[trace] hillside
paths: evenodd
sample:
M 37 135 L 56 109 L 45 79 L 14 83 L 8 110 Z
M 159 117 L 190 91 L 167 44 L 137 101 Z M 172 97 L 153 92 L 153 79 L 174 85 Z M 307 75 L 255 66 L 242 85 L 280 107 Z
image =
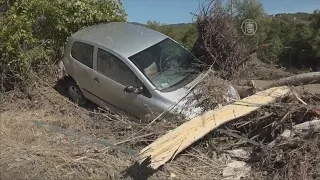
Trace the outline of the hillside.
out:
M 174 24 L 163 24 L 166 26 L 174 28 L 181 28 L 179 29 L 187 27 L 193 24 L 194 23 L 178 23 Z M 136 22 L 129 22 L 129 23 L 138 25 L 143 26 L 147 26 L 147 24 L 140 23 Z
M 296 21 L 296 22 L 303 21 L 301 22 L 309 21 L 312 16 L 312 14 L 310 13 L 300 12 L 296 12 L 298 13 L 281 13 L 269 15 L 276 18 L 281 19 L 285 21 L 291 21 L 289 22 Z M 178 28 L 180 29 L 185 28 L 193 24 L 194 23 L 175 23 L 173 24 L 163 24 L 163 25 L 174 28 Z M 130 23 L 143 26 L 147 26 L 147 24 L 136 22 L 128 22 Z
M 300 20 L 309 21 L 312 15 L 313 14 L 302 12 L 299 12 L 295 13 L 280 13 L 272 15 L 269 16 L 273 16 L 279 18 L 293 18 L 291 19 L 297 18 L 295 19 Z
M 147 25 L 142 23 L 134 22 L 128 22 L 128 23 L 137 25 L 144 26 L 146 27 Z

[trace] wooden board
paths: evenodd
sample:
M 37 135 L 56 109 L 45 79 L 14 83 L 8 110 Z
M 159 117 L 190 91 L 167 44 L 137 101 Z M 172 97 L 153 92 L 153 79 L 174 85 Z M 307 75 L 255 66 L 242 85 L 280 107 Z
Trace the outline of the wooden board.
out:
M 286 95 L 291 92 L 290 88 L 286 86 L 282 86 L 268 89 L 264 91 L 259 92 L 253 95 L 240 100 L 233 103 L 214 110 L 209 111 L 200 116 L 196 117 L 173 130 L 170 131 L 166 134 L 158 139 L 148 146 L 141 150 L 138 156 L 138 160 L 140 164 L 145 160 L 150 157 L 150 162 L 149 167 L 156 169 L 171 159 L 174 159 L 175 156 L 196 141 L 203 137 L 211 131 L 215 129 L 221 125 L 225 123 L 246 115 L 260 108 L 261 106 L 269 104 L 273 102 L 277 99 Z

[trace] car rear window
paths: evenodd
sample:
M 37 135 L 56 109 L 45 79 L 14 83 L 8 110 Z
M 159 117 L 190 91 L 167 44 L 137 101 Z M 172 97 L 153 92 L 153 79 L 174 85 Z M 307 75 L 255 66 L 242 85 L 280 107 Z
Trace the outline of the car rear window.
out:
M 72 47 L 71 52 L 71 56 L 78 61 L 87 66 L 90 68 L 93 68 L 93 55 L 94 47 L 90 45 L 84 43 L 76 42 L 75 42 Z

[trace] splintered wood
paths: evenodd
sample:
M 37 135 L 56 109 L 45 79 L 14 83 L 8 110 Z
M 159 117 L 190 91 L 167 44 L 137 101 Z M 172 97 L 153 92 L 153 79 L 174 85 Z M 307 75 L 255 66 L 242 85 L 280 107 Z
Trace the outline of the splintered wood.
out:
M 268 89 L 264 91 L 259 92 L 253 95 L 228 105 L 222 107 L 218 109 L 209 111 L 200 116 L 196 117 L 173 130 L 170 131 L 165 135 L 159 138 L 151 144 L 140 151 L 138 155 L 138 160 L 140 164 L 149 159 L 150 161 L 148 165 L 151 169 L 156 169 L 171 159 L 174 159 L 176 155 L 185 149 L 193 143 L 200 139 L 211 131 L 215 129 L 221 125 L 225 123 L 246 115 L 258 109 L 262 106 L 267 105 L 274 102 L 279 98 L 285 96 L 291 92 L 290 88 L 286 86 L 282 86 Z

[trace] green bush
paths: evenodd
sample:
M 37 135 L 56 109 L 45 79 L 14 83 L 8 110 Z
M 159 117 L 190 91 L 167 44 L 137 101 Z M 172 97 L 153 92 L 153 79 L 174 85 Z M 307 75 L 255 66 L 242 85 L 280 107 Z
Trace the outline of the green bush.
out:
M 0 21 L 1 30 L 0 31 L 0 72 L 2 76 L 1 83 L 1 91 L 12 89 L 12 85 L 18 82 L 22 82 L 28 79 L 31 70 L 36 71 L 42 68 L 60 58 L 62 54 L 64 45 L 67 39 L 70 35 L 83 27 L 99 23 L 115 21 L 126 21 L 127 15 L 121 5 L 113 1 L 103 0 L 31 0 L 15 1 L 1 1 L 1 7 L 6 7 L 2 13 Z

